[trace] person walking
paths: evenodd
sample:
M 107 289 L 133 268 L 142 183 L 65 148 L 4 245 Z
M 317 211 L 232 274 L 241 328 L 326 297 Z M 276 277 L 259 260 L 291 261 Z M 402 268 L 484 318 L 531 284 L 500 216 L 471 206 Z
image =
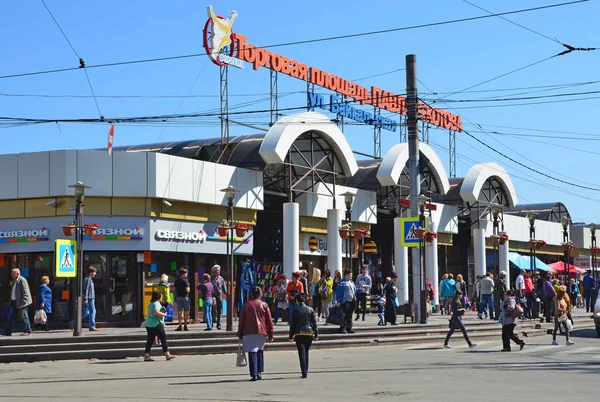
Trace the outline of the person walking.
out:
M 289 340 L 291 344 L 295 340 L 298 352 L 302 378 L 307 378 L 309 366 L 309 350 L 313 341 L 318 341 L 318 331 L 316 319 L 316 314 L 313 309 L 305 305 L 305 296 L 299 293 L 296 297 L 296 302 L 298 305 L 296 312 L 292 317 L 289 332 Z
M 506 279 L 507 274 L 506 271 L 500 271 L 500 272 L 494 283 L 495 296 L 498 302 L 498 306 L 494 305 L 494 309 L 498 308 L 499 310 L 496 315 L 496 317 L 501 324 L 504 317 L 503 313 L 503 309 L 505 298 L 506 293 L 509 289 L 508 290 L 508 285 Z
M 491 278 L 491 273 L 487 272 L 485 277 L 480 280 L 479 284 L 479 288 L 481 297 L 481 301 L 479 307 L 478 318 L 483 320 L 482 314 L 486 308 L 489 308 L 489 314 L 490 320 L 494 320 L 494 302 L 493 298 L 494 286 L 494 282 Z
M 449 343 L 451 337 L 456 329 L 460 329 L 469 347 L 472 348 L 476 346 L 476 344 L 472 343 L 469 338 L 465 327 L 462 320 L 462 316 L 465 312 L 461 301 L 463 296 L 461 291 L 457 290 L 455 295 L 451 302 L 451 308 L 452 314 L 449 325 L 450 328 L 446 336 L 444 344 L 444 348 L 450 348 Z
M 190 285 L 188 281 L 188 270 L 185 268 L 180 268 L 179 273 L 179 277 L 174 284 L 176 292 L 175 296 L 178 312 L 178 326 L 174 331 L 188 331 L 188 327 L 190 307 L 190 301 L 189 297 L 190 289 Z M 183 320 L 183 328 L 182 325 L 182 318 Z
M 536 297 L 535 290 L 532 278 L 532 271 L 527 271 L 524 279 L 525 293 L 525 297 L 526 301 L 525 310 L 524 314 L 525 318 L 532 319 L 533 317 L 532 310 L 533 312 L 533 307 Z
M 213 296 L 214 288 L 211 279 L 210 275 L 205 273 L 202 278 L 203 283 L 198 286 L 203 303 L 203 310 L 205 322 L 207 327 L 204 331 L 211 331 L 213 327 L 213 316 L 212 312 L 213 306 Z
M 252 288 L 252 300 L 244 304 L 239 316 L 239 321 L 237 335 L 243 343 L 244 352 L 248 353 L 248 363 L 251 379 L 250 381 L 254 381 L 261 380 L 264 369 L 264 346 L 266 342 L 272 342 L 274 335 L 274 328 L 270 310 L 268 304 L 260 300 L 263 291 L 258 287 Z M 302 294 L 301 291 L 296 294 Z
M 319 318 L 322 311 L 322 301 L 319 293 L 319 289 L 318 284 L 321 279 L 321 270 L 317 268 L 313 268 L 312 271 L 311 292 L 312 300 L 312 306 L 317 315 L 317 318 Z
M 46 321 L 43 325 L 38 324 L 38 329 L 48 332 L 48 322 L 52 313 L 52 291 L 49 286 L 49 276 L 42 276 L 40 286 L 38 290 L 38 295 L 36 305 L 36 310 L 43 310 L 46 315 Z
M 503 302 L 502 313 L 502 335 L 503 347 L 502 352 L 510 352 L 511 350 L 510 342 L 511 340 L 520 346 L 521 351 L 525 345 L 525 343 L 514 331 L 517 324 L 517 319 L 523 312 L 521 305 L 516 301 L 514 291 L 507 291 L 505 294 L 505 298 Z
M 92 265 L 88 269 L 89 275 L 84 278 L 83 283 L 83 287 L 82 296 L 84 304 L 83 309 L 82 316 L 82 320 L 89 316 L 89 331 L 101 331 L 96 327 L 95 316 L 96 318 L 95 295 L 95 286 L 93 280 L 97 274 L 97 270 Z M 70 323 L 70 329 L 74 332 L 74 319 Z
M 577 298 L 579 294 L 579 288 L 577 283 L 575 279 L 571 278 L 569 282 L 569 291 L 570 301 L 572 306 L 576 306 L 577 304 Z
M 558 345 L 558 342 L 556 340 L 556 336 L 560 326 L 563 326 L 566 339 L 566 345 L 569 346 L 574 345 L 574 342 L 570 341 L 569 336 L 569 331 L 567 323 L 568 317 L 570 313 L 571 307 L 570 301 L 567 294 L 567 290 L 565 286 L 560 286 L 558 290 L 554 301 L 555 305 L 555 311 L 553 337 L 552 345 Z
M 228 293 L 227 287 L 223 277 L 220 275 L 221 269 L 220 265 L 215 265 L 212 267 L 213 277 L 212 283 L 213 285 L 214 309 L 214 315 L 216 316 L 216 320 L 217 330 L 221 330 L 221 319 L 223 308 L 223 295 Z
M 553 301 L 556 295 L 552 282 L 551 277 L 552 279 L 552 274 L 547 272 L 546 278 L 543 283 L 543 288 L 542 286 L 543 294 L 544 312 L 546 323 L 550 323 L 552 315 L 552 307 Z
M 6 336 L 11 336 L 13 326 L 19 315 L 22 317 L 24 324 L 24 330 L 21 336 L 29 336 L 32 332 L 28 314 L 28 306 L 32 304 L 32 299 L 29 286 L 26 279 L 22 277 L 19 269 L 16 268 L 11 270 L 11 276 L 13 279 L 11 290 L 11 300 L 9 313 L 3 335 Z
M 356 292 L 356 316 L 355 321 L 360 318 L 360 312 L 362 309 L 362 321 L 365 321 L 366 307 L 367 298 L 370 294 L 371 289 L 372 285 L 372 280 L 368 273 L 367 267 L 363 266 L 361 269 L 361 273 L 357 276 L 355 284 Z
M 155 338 L 158 338 L 162 347 L 166 360 L 171 360 L 176 357 L 169 353 L 165 330 L 164 317 L 167 315 L 165 307 L 161 305 L 162 295 L 160 291 L 157 290 L 152 292 L 151 300 L 148 306 L 147 315 L 145 326 L 147 333 L 147 337 L 145 349 L 144 361 L 154 361 L 150 354 L 153 342 Z
M 329 316 L 329 312 L 332 301 L 334 296 L 333 285 L 333 281 L 330 270 L 326 268 L 323 272 L 323 276 L 319 282 L 318 287 L 322 304 L 322 309 L 323 317 L 326 321 Z M 324 324 L 327 325 L 327 322 Z
M 448 314 L 449 310 L 449 304 L 446 303 L 445 292 L 446 287 L 446 283 L 448 279 L 448 275 L 449 274 L 445 273 L 440 281 L 438 289 L 439 294 L 440 310 L 441 315 Z
M 593 312 L 594 307 L 592 298 L 593 298 L 595 288 L 596 288 L 597 284 L 592 274 L 591 270 L 587 272 L 587 275 L 583 279 L 583 287 L 584 291 L 583 298 L 585 299 L 586 313 Z
M 280 317 L 282 311 L 288 308 L 286 289 L 288 283 L 287 278 L 283 273 L 278 280 L 277 285 L 275 289 L 277 305 L 274 319 L 273 323 L 276 325 Z
M 379 299 L 378 306 L 378 316 L 379 320 L 377 325 L 380 326 L 385 326 L 387 325 L 385 321 L 385 308 L 386 300 L 383 296 Z
M 386 283 L 383 289 L 383 295 L 386 299 L 385 306 L 385 322 L 388 322 L 392 325 L 397 325 L 396 303 L 397 293 L 397 287 L 398 275 L 396 272 L 392 272 L 391 277 L 386 278 Z
M 344 334 L 349 333 L 356 333 L 353 329 L 352 315 L 356 304 L 356 292 L 354 283 L 352 280 L 352 273 L 349 269 L 345 270 L 343 280 L 338 285 L 336 291 L 336 297 L 337 305 L 341 307 L 344 314 L 344 319 L 340 328 L 340 332 Z
M 295 299 L 295 296 L 299 293 L 304 293 L 304 288 L 302 282 L 300 281 L 301 273 L 298 271 L 292 273 L 292 279 L 287 285 L 286 290 L 287 298 L 289 305 L 289 316 L 288 325 L 291 320 L 291 317 L 295 310 L 297 306 Z

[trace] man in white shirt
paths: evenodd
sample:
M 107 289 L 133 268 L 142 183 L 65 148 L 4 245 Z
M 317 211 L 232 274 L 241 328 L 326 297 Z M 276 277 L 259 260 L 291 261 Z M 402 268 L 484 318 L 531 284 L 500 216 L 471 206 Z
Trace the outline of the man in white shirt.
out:
M 366 306 L 366 302 L 367 298 L 370 294 L 372 283 L 371 277 L 368 275 L 366 266 L 361 267 L 361 274 L 358 275 L 355 283 L 357 300 L 356 307 L 356 316 L 355 321 L 359 319 L 360 315 L 360 311 L 362 308 L 362 321 L 365 321 Z
M 525 297 L 525 285 L 524 278 L 525 270 L 520 270 L 520 274 L 518 276 L 515 281 L 515 282 L 516 297 L 518 303 L 520 299 Z

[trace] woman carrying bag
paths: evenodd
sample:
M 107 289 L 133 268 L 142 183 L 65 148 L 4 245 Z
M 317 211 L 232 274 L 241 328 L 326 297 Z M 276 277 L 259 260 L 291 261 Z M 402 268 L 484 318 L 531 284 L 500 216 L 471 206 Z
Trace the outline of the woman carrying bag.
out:
M 144 361 L 153 361 L 150 353 L 153 341 L 156 337 L 158 337 L 162 346 L 163 353 L 168 361 L 176 358 L 168 352 L 168 347 L 164 325 L 164 318 L 166 315 L 166 309 L 161 304 L 162 295 L 160 291 L 153 291 L 152 294 L 151 300 L 148 306 L 148 315 L 145 324 L 147 335 L 147 339 L 146 343 Z
M 462 304 L 462 297 L 463 295 L 461 291 L 457 290 L 451 302 L 450 307 L 452 314 L 449 326 L 450 328 L 445 340 L 444 344 L 444 348 L 450 348 L 449 341 L 456 329 L 460 329 L 469 347 L 472 348 L 476 346 L 476 344 L 472 343 L 469 338 L 466 330 L 462 321 L 462 316 L 465 311 Z
M 41 316 L 45 315 L 46 319 L 41 321 L 40 323 L 35 325 L 42 331 L 49 331 L 48 326 L 49 315 L 52 313 L 52 291 L 48 285 L 49 283 L 49 276 L 42 276 L 40 286 L 38 292 L 38 296 L 36 306 L 36 316 L 38 315 L 38 311 L 42 311 L 44 314 L 39 313 Z
M 302 378 L 307 378 L 309 363 L 309 350 L 313 340 L 318 340 L 318 332 L 316 319 L 316 315 L 313 309 L 305 305 L 305 298 L 303 294 L 297 294 L 296 299 L 298 307 L 295 313 L 291 318 L 289 334 L 289 340 L 291 344 L 295 340 L 298 352 L 301 370 L 302 374 Z
M 244 304 L 239 316 L 238 337 L 243 343 L 244 351 L 248 353 L 248 363 L 251 379 L 250 381 L 254 381 L 261 380 L 264 369 L 264 347 L 266 342 L 273 342 L 274 330 L 273 322 L 268 304 L 260 300 L 262 293 L 260 287 L 255 287 L 252 291 L 252 300 Z
M 569 329 L 567 324 L 568 316 L 570 313 L 571 306 L 569 298 L 567 294 L 567 290 L 565 286 L 560 286 L 556 294 L 554 301 L 555 311 L 555 315 L 554 320 L 555 324 L 553 332 L 553 338 L 552 345 L 558 345 L 558 342 L 556 340 L 556 336 L 560 326 L 562 325 L 564 328 L 566 339 L 566 345 L 569 346 L 574 345 L 574 342 L 570 341 L 569 336 Z

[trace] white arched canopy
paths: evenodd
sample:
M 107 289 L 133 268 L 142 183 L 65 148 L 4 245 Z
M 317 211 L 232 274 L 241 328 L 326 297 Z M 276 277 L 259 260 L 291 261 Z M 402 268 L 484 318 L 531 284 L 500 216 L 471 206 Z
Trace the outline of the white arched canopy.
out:
M 403 169 L 405 168 L 409 160 L 409 150 L 408 143 L 400 143 L 391 148 L 384 157 L 377 172 L 377 179 L 382 186 L 395 186 L 399 183 Z M 419 146 L 420 156 L 424 157 L 429 161 L 429 165 L 433 176 L 437 182 L 440 188 L 440 194 L 445 194 L 449 191 L 450 186 L 444 166 L 436 153 L 430 146 L 420 141 Z
M 269 130 L 263 140 L 259 153 L 263 160 L 268 164 L 279 164 L 284 163 L 287 154 L 295 141 L 303 134 L 310 131 L 318 133 L 327 143 L 336 155 L 346 177 L 351 177 L 357 172 L 358 166 L 351 148 L 341 130 L 326 116 L 322 114 L 314 112 L 307 112 L 303 113 L 284 117 L 277 121 Z
M 518 199 L 514 186 L 510 177 L 504 168 L 499 163 L 482 163 L 474 166 L 470 169 L 464 179 L 460 189 L 461 198 L 466 202 L 474 203 L 478 202 L 480 193 L 486 181 L 493 178 L 501 187 L 504 192 L 508 206 L 513 208 L 516 204 Z

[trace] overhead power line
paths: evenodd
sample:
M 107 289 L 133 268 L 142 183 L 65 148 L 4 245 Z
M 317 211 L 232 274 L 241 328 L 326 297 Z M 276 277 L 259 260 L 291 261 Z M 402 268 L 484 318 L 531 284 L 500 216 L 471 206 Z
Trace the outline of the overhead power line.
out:
M 98 102 L 96 98 L 92 84 L 85 66 L 85 62 L 79 55 L 58 22 L 47 5 L 44 0 L 41 0 L 42 3 L 51 17 L 63 36 L 78 59 L 79 61 L 79 68 L 83 69 L 87 81 L 91 92 L 99 115 L 103 120 L 102 114 L 100 110 Z
M 485 102 L 501 102 L 514 101 L 527 100 L 540 99 L 555 98 L 569 96 L 578 96 L 585 95 L 596 94 L 600 93 L 600 89 L 595 91 L 576 92 L 568 93 L 563 93 L 548 95 L 542 95 L 536 96 L 501 98 L 497 97 L 491 98 L 469 99 L 443 99 L 445 100 L 433 99 L 427 100 L 428 102 L 433 103 L 462 103 Z
M 573 5 L 590 1 L 591 0 L 576 0 L 574 1 L 559 3 L 536 7 L 486 15 L 423 24 L 373 31 L 319 38 L 288 42 L 263 46 L 259 47 L 266 48 L 273 48 L 312 43 L 330 41 L 395 32 L 459 23 L 491 18 L 500 16 L 511 15 Z M 119 66 L 144 63 L 173 60 L 190 58 L 202 56 L 207 56 L 206 52 L 183 55 L 153 58 L 91 65 L 87 65 L 86 68 L 95 68 Z M 79 69 L 79 67 L 66 68 L 6 75 L 0 77 L 2 79 L 30 76 L 70 71 Z

